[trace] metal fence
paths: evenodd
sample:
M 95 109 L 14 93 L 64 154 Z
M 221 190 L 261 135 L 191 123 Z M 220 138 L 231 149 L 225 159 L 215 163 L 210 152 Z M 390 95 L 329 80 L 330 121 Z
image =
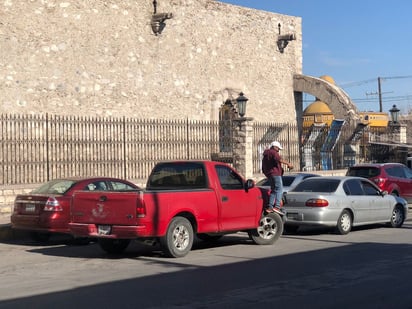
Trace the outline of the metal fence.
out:
M 190 159 L 211 159 L 211 154 L 218 152 L 220 147 L 218 137 L 221 124 L 217 122 L 212 122 L 188 120 L 140 120 L 124 118 L 113 119 L 86 117 L 71 117 L 43 115 L 39 116 L 27 115 L 0 115 L 0 128 L 1 148 L 0 157 L 1 171 L 0 184 L 16 184 L 39 183 L 59 177 L 100 175 L 104 175 L 129 179 L 145 179 L 156 162 L 167 160 Z
M 297 125 L 276 123 L 255 123 L 253 127 L 253 167 L 254 173 L 260 173 L 261 169 L 261 163 L 263 151 L 265 150 L 272 141 L 279 141 L 284 149 L 282 150 L 281 155 L 284 159 L 290 162 L 298 169 L 300 165 L 300 157 L 299 134 Z
M 110 118 L 63 116 L 53 116 L 47 115 L 0 115 L 0 185 L 41 183 L 59 177 L 100 175 L 131 179 L 146 179 L 154 165 L 159 161 L 189 159 L 211 159 L 232 163 L 233 135 L 234 129 L 232 121 L 158 120 L 145 120 L 124 118 Z M 329 135 L 330 128 L 324 126 L 308 149 L 304 144 L 305 130 L 300 134 L 296 125 L 275 123 L 253 123 L 253 172 L 258 175 L 261 171 L 261 156 L 265 148 L 274 140 L 280 141 L 285 146 L 281 156 L 294 164 L 296 170 L 306 169 L 300 152 L 309 151 L 312 164 L 311 170 L 322 170 L 322 148 Z M 388 147 L 371 143 L 371 137 L 384 134 L 385 132 L 362 131 L 357 135 L 356 147 L 349 142 L 353 137 L 353 130 L 344 127 L 335 146 L 329 152 L 332 164 L 330 169 L 340 169 L 357 162 L 378 161 L 383 162 L 388 160 L 401 161 Z

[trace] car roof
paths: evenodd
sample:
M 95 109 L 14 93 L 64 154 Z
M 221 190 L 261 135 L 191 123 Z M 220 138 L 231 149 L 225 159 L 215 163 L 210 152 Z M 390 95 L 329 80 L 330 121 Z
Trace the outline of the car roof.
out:
M 307 176 L 322 176 L 319 174 L 304 172 L 286 172 L 281 176 L 296 176 L 300 175 Z
M 92 180 L 114 180 L 129 181 L 124 179 L 114 177 L 100 176 L 70 176 L 72 177 L 67 177 L 51 179 L 52 180 L 71 180 L 75 181 Z
M 404 164 L 395 162 L 388 162 L 384 163 L 359 163 L 354 165 L 348 168 L 357 167 L 377 167 L 394 166 L 405 166 Z
M 302 181 L 320 181 L 335 180 L 339 180 L 356 179 L 365 180 L 365 178 L 356 176 L 324 176 L 320 177 L 314 177 L 308 178 Z

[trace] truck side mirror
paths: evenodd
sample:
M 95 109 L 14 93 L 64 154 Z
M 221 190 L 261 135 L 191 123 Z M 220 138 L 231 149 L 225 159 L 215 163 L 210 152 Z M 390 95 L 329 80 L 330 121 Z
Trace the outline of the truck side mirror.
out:
M 254 181 L 252 179 L 248 179 L 247 181 L 246 179 L 245 186 L 245 191 L 248 192 L 248 190 L 254 187 L 255 185 Z

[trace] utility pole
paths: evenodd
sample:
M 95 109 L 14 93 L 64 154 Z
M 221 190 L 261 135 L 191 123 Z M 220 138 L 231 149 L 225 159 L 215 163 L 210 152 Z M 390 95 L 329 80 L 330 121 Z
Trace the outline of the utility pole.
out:
M 383 110 L 382 98 L 381 83 L 381 79 L 382 78 L 378 77 L 378 88 L 379 104 L 379 112 L 382 112 Z

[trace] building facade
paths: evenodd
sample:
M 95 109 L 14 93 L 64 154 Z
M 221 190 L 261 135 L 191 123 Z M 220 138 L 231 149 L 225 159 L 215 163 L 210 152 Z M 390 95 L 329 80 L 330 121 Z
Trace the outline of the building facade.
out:
M 163 0 L 115 1 L 49 0 L 25 1 L 5 0 L 0 5 L 2 20 L 0 24 L 0 113 L 34 114 L 45 113 L 64 115 L 91 115 L 107 117 L 125 116 L 134 118 L 195 119 L 218 120 L 220 109 L 227 100 L 234 100 L 242 91 L 248 98 L 247 116 L 259 121 L 296 122 L 297 117 L 293 87 L 293 75 L 302 73 L 302 37 L 301 18 L 256 10 L 226 4 L 213 0 Z M 294 39 L 282 41 L 277 40 L 284 35 Z M 290 43 L 280 50 L 280 43 Z

